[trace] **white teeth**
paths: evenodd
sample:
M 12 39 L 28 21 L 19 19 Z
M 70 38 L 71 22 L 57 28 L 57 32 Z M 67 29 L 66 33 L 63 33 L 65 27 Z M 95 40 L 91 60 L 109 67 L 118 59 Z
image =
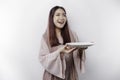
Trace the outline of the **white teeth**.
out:
M 58 21 L 58 23 L 63 24 L 65 22 L 63 21 Z
M 63 24 L 65 22 L 60 22 L 58 23 Z

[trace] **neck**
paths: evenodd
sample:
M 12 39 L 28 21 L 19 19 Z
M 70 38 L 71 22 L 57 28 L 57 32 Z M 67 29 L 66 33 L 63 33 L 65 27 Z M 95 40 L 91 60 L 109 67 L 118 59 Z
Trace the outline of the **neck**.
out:
M 57 28 L 56 27 L 55 31 L 57 35 L 60 35 L 61 33 L 61 29 Z
M 62 44 L 64 43 L 63 38 L 61 34 L 61 29 L 57 28 L 55 29 L 56 33 L 56 36 L 58 40 L 59 43 Z

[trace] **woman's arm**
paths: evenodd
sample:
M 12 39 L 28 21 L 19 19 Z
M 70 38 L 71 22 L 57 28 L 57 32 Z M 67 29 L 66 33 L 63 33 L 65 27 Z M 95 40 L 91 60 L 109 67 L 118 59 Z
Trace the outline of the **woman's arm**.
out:
M 61 54 L 60 50 L 57 49 L 51 53 L 50 54 L 48 46 L 44 39 L 43 37 L 41 40 L 41 45 L 39 55 L 39 59 L 41 64 L 44 68 L 45 70 L 52 74 L 56 76 L 64 79 L 65 77 L 65 73 L 66 65 L 65 60 L 63 57 L 61 61 Z M 59 45 L 58 47 L 60 47 Z

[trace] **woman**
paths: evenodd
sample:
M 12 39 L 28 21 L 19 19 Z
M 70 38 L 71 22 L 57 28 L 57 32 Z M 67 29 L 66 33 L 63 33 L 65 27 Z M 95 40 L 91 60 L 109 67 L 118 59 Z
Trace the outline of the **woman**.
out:
M 56 6 L 52 8 L 49 15 L 49 19 L 48 28 L 44 34 L 41 41 L 41 44 L 39 58 L 41 63 L 45 70 L 43 77 L 43 80 L 79 80 L 79 76 L 81 72 L 84 72 L 84 66 L 85 56 L 84 49 L 78 49 L 74 47 L 67 46 L 66 43 L 73 42 L 74 42 L 78 41 L 77 36 L 69 29 L 66 14 L 66 12 L 64 8 L 59 6 Z

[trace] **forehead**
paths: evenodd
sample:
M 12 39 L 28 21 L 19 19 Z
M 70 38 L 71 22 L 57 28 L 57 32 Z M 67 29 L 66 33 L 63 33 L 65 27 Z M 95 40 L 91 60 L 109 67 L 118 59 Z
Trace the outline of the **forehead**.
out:
M 55 11 L 55 14 L 60 13 L 65 13 L 65 11 L 63 9 L 59 8 Z

